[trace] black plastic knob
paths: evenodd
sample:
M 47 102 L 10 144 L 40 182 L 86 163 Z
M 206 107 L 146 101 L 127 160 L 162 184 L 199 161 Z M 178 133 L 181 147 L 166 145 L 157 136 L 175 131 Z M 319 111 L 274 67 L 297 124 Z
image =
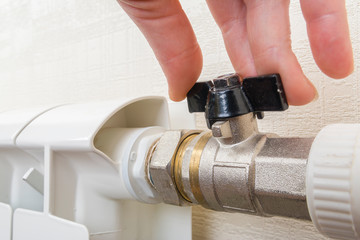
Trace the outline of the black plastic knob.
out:
M 196 83 L 187 95 L 188 106 L 190 112 L 205 112 L 205 116 L 207 120 L 207 124 L 209 128 L 217 121 L 222 121 L 226 119 L 246 114 L 252 112 L 262 115 L 262 111 L 283 111 L 288 109 L 288 105 L 285 94 L 279 74 L 264 75 L 256 77 L 246 78 L 240 81 L 238 74 L 229 74 L 218 77 L 212 81 Z

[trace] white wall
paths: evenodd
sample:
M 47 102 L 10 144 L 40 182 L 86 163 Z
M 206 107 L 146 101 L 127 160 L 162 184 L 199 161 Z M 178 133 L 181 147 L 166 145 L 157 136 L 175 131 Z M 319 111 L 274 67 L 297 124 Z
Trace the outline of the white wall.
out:
M 164 76 L 144 38 L 114 0 L 0 0 L 0 111 L 32 106 L 111 99 L 149 94 L 166 96 L 167 88 Z M 336 122 L 359 122 L 360 118 L 360 49 L 360 2 L 356 0 L 348 0 L 347 5 L 355 58 L 355 72 L 345 80 L 332 80 L 320 72 L 312 58 L 306 35 L 305 24 L 301 14 L 298 1 L 291 1 L 291 13 L 293 48 L 308 77 L 312 80 L 319 92 L 320 97 L 317 101 L 302 107 L 292 107 L 286 113 L 268 114 L 260 124 L 261 130 L 277 133 L 284 136 L 313 136 L 325 125 Z M 194 208 L 194 239 L 321 239 L 310 223 L 280 218 L 261 218 L 238 214 L 216 213 L 198 208 Z M 226 54 L 220 34 L 203 0 L 183 0 L 182 3 L 192 22 L 204 55 L 204 69 L 200 79 L 205 80 L 224 73 L 232 72 L 232 67 Z M 204 126 L 203 121 L 199 115 L 199 126 Z

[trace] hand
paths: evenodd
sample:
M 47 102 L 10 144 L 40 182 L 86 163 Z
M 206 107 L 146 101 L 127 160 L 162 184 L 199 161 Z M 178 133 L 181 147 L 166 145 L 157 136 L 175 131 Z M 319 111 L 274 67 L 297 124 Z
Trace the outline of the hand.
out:
M 206 0 L 214 18 L 221 30 L 227 51 L 235 71 L 244 77 L 280 72 L 289 103 L 293 105 L 303 105 L 313 100 L 317 93 L 314 87 L 304 74 L 291 48 L 289 16 L 289 0 Z M 143 33 L 151 46 L 168 80 L 170 99 L 177 101 L 184 99 L 187 93 L 199 77 L 202 67 L 202 54 L 191 26 L 178 0 L 118 0 L 119 3 Z M 303 14 L 307 23 L 307 29 L 313 55 L 318 66 L 327 75 L 334 78 L 343 78 L 349 75 L 353 70 L 353 56 L 348 27 L 345 0 L 300 0 Z

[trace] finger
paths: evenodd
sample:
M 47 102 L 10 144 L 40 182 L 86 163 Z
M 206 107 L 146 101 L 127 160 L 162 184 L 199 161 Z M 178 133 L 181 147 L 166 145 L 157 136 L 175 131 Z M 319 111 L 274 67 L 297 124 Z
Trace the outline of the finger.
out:
M 171 99 L 177 101 L 184 99 L 186 94 L 196 81 L 200 74 L 202 67 L 202 54 L 190 23 L 181 7 L 180 3 L 176 0 L 118 0 L 119 3 L 139 28 L 147 39 L 155 54 L 167 78 L 169 89 L 169 94 Z
M 246 27 L 246 7 L 243 1 L 239 0 L 206 0 L 210 10 L 222 33 L 227 52 L 235 70 L 238 73 L 243 77 L 252 76 L 256 76 L 256 71 L 248 40 L 247 32 Z
M 308 34 L 314 58 L 321 70 L 326 74 L 334 78 L 343 78 L 349 75 L 353 70 L 353 55 L 348 26 L 345 4 L 344 0 L 329 1 L 327 0 L 301 0 L 301 5 L 304 17 L 307 23 Z
M 289 14 L 289 0 L 244 0 L 247 7 L 247 28 L 251 50 L 254 58 L 254 62 L 258 74 L 280 73 L 289 103 L 293 105 L 303 105 L 313 100 L 316 95 L 316 89 L 305 76 L 291 48 Z

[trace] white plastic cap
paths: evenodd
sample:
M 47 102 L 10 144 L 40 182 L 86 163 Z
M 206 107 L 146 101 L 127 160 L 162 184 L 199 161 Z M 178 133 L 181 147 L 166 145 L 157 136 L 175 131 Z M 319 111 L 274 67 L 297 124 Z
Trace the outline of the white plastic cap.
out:
M 328 237 L 340 239 L 360 239 L 360 124 L 337 124 L 325 127 L 317 136 L 314 141 L 311 149 L 307 166 L 306 187 L 307 202 L 311 219 L 319 231 Z

